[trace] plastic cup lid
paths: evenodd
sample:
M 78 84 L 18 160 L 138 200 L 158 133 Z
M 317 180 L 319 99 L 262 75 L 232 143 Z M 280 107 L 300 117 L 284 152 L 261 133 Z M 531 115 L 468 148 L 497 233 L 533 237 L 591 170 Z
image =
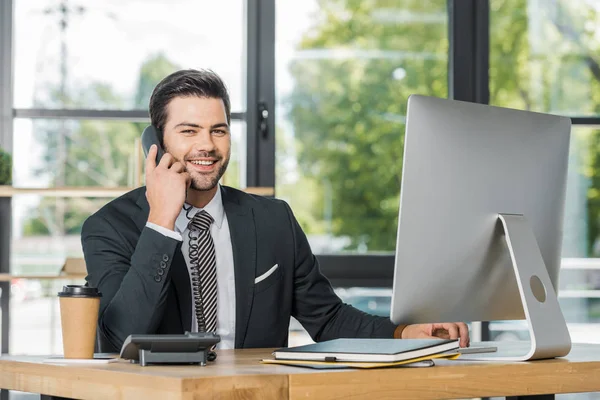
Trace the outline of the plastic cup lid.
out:
M 64 285 L 62 291 L 58 293 L 58 297 L 102 297 L 102 295 L 97 288 L 80 285 Z

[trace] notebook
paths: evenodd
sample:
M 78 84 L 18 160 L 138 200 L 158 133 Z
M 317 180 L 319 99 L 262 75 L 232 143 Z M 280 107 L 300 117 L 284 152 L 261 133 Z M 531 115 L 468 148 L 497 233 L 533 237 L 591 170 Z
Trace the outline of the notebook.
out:
M 349 362 L 396 362 L 416 358 L 420 358 L 458 349 L 459 341 L 455 339 L 338 339 L 313 344 L 279 349 L 273 352 L 274 358 L 280 360 L 303 360 Z
M 434 361 L 430 359 L 419 361 L 403 361 L 395 363 L 370 363 L 350 362 L 346 363 L 342 362 L 306 361 L 300 360 L 284 360 L 264 359 L 260 361 L 264 364 L 271 364 L 318 369 L 363 369 L 386 368 L 394 367 L 399 368 L 414 368 L 431 367 L 435 365 Z M 447 358 L 456 358 L 456 354 Z
M 347 368 L 362 369 L 387 368 L 410 368 L 431 367 L 435 365 L 434 360 L 455 360 L 461 356 L 458 352 L 446 352 L 427 356 L 420 358 L 413 358 L 408 360 L 393 362 L 334 362 L 322 361 L 300 360 L 263 359 L 260 361 L 264 364 L 276 364 L 289 366 L 313 368 L 318 369 L 343 369 Z

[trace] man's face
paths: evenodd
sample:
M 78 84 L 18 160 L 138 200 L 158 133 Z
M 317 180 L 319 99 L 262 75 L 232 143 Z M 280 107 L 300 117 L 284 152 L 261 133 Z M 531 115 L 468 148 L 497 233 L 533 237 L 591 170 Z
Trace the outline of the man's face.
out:
M 231 141 L 230 133 L 223 100 L 214 98 L 202 98 L 194 96 L 187 97 L 177 97 L 171 100 L 167 107 L 167 119 L 164 129 L 164 138 L 165 150 L 177 160 L 183 163 L 192 179 L 191 188 L 196 190 L 203 191 L 213 189 L 225 172 L 230 159 Z

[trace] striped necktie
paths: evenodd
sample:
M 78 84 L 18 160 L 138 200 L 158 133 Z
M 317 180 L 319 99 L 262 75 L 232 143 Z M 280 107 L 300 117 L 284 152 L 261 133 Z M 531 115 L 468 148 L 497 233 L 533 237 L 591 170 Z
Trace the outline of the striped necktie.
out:
M 205 211 L 203 210 L 195 214 L 188 225 L 189 249 L 189 256 L 192 269 L 192 294 L 196 317 L 198 325 L 198 332 L 216 332 L 217 322 L 217 284 L 216 255 L 213 240 L 210 234 L 210 226 L 214 219 Z

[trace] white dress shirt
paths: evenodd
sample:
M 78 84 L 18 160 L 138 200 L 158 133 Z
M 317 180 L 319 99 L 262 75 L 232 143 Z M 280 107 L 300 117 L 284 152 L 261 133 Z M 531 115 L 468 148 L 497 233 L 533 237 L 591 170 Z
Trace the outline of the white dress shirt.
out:
M 214 220 L 209 230 L 214 243 L 216 255 L 217 279 L 217 334 L 221 336 L 221 341 L 217 344 L 217 349 L 233 349 L 235 345 L 235 284 L 233 254 L 229 225 L 224 210 L 220 188 L 219 186 L 216 194 L 203 210 L 209 213 Z M 202 209 L 185 204 L 178 217 L 175 224 L 175 232 L 158 225 L 148 222 L 147 226 L 167 236 L 183 242 L 181 248 L 190 276 L 190 288 L 191 286 L 191 268 L 189 256 L 189 242 L 187 225 L 192 217 Z M 198 329 L 193 301 L 190 309 L 192 324 L 191 331 L 196 333 Z

